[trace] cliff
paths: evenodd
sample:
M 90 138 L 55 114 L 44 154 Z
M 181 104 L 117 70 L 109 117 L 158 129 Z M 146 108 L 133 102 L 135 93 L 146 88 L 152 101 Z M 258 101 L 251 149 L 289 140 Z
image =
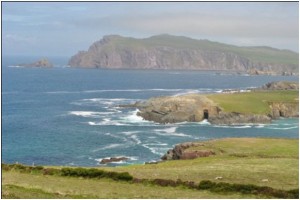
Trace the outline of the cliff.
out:
M 272 74 L 286 74 L 284 75 L 298 74 L 299 70 L 298 68 L 299 62 L 297 53 L 285 50 L 280 50 L 268 47 L 241 47 L 203 40 L 197 40 L 185 37 L 178 36 L 164 35 L 153 36 L 149 38 L 142 39 L 138 39 L 114 35 L 104 36 L 102 40 L 96 42 L 89 47 L 88 51 L 81 51 L 69 59 L 69 66 L 74 67 L 121 69 L 174 69 L 179 70 L 183 69 L 188 70 L 223 70 L 245 72 L 252 74 L 259 74 L 263 73 Z

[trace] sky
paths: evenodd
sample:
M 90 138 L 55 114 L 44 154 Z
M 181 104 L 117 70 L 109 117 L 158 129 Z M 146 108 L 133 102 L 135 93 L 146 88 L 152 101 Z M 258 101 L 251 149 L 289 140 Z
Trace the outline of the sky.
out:
M 144 38 L 160 34 L 167 34 L 190 37 L 196 39 L 203 39 L 241 46 L 267 46 L 299 52 L 299 2 L 294 2 L 2 2 L 2 51 L 3 55 L 62 56 L 72 56 L 80 50 L 87 50 L 92 43 L 99 40 L 105 35 L 116 34 L 129 37 Z

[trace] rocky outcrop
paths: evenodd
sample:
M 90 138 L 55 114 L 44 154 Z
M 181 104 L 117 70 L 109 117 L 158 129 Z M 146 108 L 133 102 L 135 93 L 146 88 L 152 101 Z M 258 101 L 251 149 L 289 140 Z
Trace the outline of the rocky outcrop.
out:
M 19 64 L 19 66 L 28 67 L 36 67 L 45 68 L 49 68 L 53 67 L 53 65 L 48 59 L 44 58 L 42 59 L 41 59 L 35 62 L 28 64 Z
M 163 160 L 180 160 L 193 159 L 201 157 L 207 157 L 213 155 L 215 155 L 215 152 L 211 150 L 188 150 L 189 148 L 194 147 L 204 146 L 205 145 L 204 143 L 200 143 L 186 142 L 187 143 L 182 143 L 177 145 L 172 149 L 168 150 L 166 154 L 160 158 Z
M 227 125 L 254 124 L 266 124 L 270 123 L 272 119 L 276 119 L 279 117 L 299 117 L 299 108 L 297 96 L 295 95 L 296 99 L 285 102 L 276 100 L 265 102 L 265 99 L 260 100 L 264 102 L 267 110 L 269 105 L 269 113 L 264 114 L 242 113 L 232 111 L 230 112 L 226 112 L 215 103 L 204 95 L 196 94 L 188 94 L 190 95 L 176 96 L 156 97 L 143 102 L 138 102 L 126 107 L 135 107 L 139 109 L 137 115 L 146 120 L 164 124 L 167 123 L 190 122 L 200 122 L 205 119 L 212 124 Z M 265 85 L 270 89 L 275 88 L 285 90 L 298 88 L 298 84 L 292 83 L 286 84 L 288 83 L 283 84 L 280 82 Z
M 299 103 L 297 102 L 270 102 L 269 104 L 272 111 L 271 113 L 271 117 L 275 119 L 281 117 L 299 117 Z
M 295 82 L 281 81 L 277 82 L 271 82 L 266 84 L 262 86 L 262 89 L 267 90 L 299 90 L 299 83 Z
M 116 35 L 109 36 L 104 36 L 102 40 L 98 41 L 91 45 L 88 51 L 81 51 L 69 59 L 69 66 L 74 67 L 101 68 L 117 69 L 115 68 L 132 69 L 173 69 L 196 70 L 219 70 L 232 71 L 261 73 L 262 72 L 269 72 L 272 74 L 280 74 L 284 73 L 289 74 L 293 73 L 297 74 L 299 72 L 298 65 L 298 53 L 263 47 L 240 47 L 213 42 L 206 40 L 198 40 L 182 37 L 167 35 L 160 35 L 142 39 L 129 38 Z M 265 58 L 262 60 L 258 59 Z
M 206 119 L 213 124 L 222 124 L 231 125 L 253 123 L 251 124 L 266 123 L 270 123 L 272 118 L 270 116 L 253 114 L 243 114 L 235 112 L 223 112 L 222 109 L 215 104 L 209 99 L 203 95 L 196 94 L 187 95 L 174 97 L 162 97 L 152 98 L 145 102 L 139 102 L 134 105 L 140 110 L 136 115 L 143 117 L 143 119 L 160 123 L 167 123 L 190 122 L 200 122 Z
M 215 116 L 209 118 L 209 122 L 213 124 L 224 124 L 228 125 L 247 124 L 258 124 L 263 123 L 261 124 L 266 124 L 270 123 L 272 118 L 270 116 L 253 114 L 244 114 L 233 112 L 220 112 L 219 115 Z
M 187 121 L 190 122 L 199 122 L 206 118 L 209 116 L 217 116 L 220 111 L 221 111 L 219 107 L 215 105 L 212 101 L 205 97 L 206 96 L 195 94 L 190 95 L 180 96 L 162 97 L 152 98 L 145 102 L 140 102 L 135 105 L 140 111 L 136 115 L 143 117 L 143 119 L 160 123 L 174 123 Z
M 101 164 L 105 164 L 114 162 L 118 162 L 128 160 L 128 158 L 126 157 L 114 157 L 110 158 L 106 159 L 106 158 L 101 160 L 100 163 Z

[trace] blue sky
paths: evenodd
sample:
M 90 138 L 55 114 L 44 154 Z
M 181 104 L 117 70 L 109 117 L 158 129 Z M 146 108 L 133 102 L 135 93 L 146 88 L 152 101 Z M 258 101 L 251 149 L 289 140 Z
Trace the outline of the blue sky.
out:
M 104 35 L 115 34 L 132 37 L 143 38 L 159 34 L 181 35 L 198 39 L 205 39 L 242 46 L 269 46 L 281 49 L 287 49 L 299 52 L 299 2 L 172 2 L 56 2 L 2 2 L 2 47 L 3 55 L 63 56 L 70 56 L 81 50 L 87 50 L 92 43 L 101 39 Z

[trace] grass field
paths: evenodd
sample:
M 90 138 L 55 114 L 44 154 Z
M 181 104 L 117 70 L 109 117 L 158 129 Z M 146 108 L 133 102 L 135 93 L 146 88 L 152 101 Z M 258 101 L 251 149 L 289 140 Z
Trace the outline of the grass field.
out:
M 230 139 L 214 140 L 203 143 L 206 145 L 198 147 L 198 150 L 205 149 L 210 149 L 216 152 L 216 155 L 208 157 L 191 160 L 183 160 L 169 161 L 157 164 L 124 166 L 115 168 L 101 167 L 104 171 L 129 172 L 133 177 L 143 179 L 164 179 L 188 181 L 193 181 L 197 183 L 204 180 L 219 182 L 243 184 L 253 184 L 259 186 L 266 186 L 281 190 L 288 190 L 300 188 L 298 180 L 299 174 L 299 140 L 287 139 L 281 139 L 234 138 Z M 200 190 L 190 189 L 183 186 L 173 187 L 166 187 L 150 184 L 140 183 L 140 184 L 123 181 L 117 181 L 105 178 L 97 179 L 90 179 L 79 177 L 72 177 L 52 176 L 35 173 L 22 173 L 13 169 L 8 171 L 2 171 L 2 197 L 5 198 L 181 198 L 266 198 L 266 196 L 255 194 L 244 194 L 237 192 L 214 192 L 207 190 Z M 217 181 L 215 177 L 223 177 Z
M 165 162 L 155 165 L 141 165 L 124 167 L 108 168 L 111 170 L 120 172 L 127 171 L 135 177 L 142 178 L 157 178 L 189 180 L 197 182 L 204 180 L 209 180 L 219 182 L 223 182 L 247 184 L 253 184 L 261 186 L 268 186 L 279 189 L 291 189 L 298 188 L 299 164 L 298 154 L 299 140 L 285 139 L 268 139 L 246 138 L 229 138 L 231 139 L 214 140 L 207 142 L 204 147 L 196 147 L 199 149 L 206 149 L 215 151 L 217 155 L 208 157 L 190 160 L 178 160 Z M 215 180 L 216 177 L 224 177 L 220 180 Z M 268 179 L 268 182 L 263 182 L 262 179 Z
M 299 99 L 298 100 L 299 91 L 267 91 L 256 91 L 241 93 L 234 93 L 232 94 L 228 93 L 224 93 L 207 95 L 208 98 L 212 100 L 222 108 L 226 112 L 237 112 L 247 114 L 247 113 L 256 114 L 269 114 L 271 110 L 270 109 L 268 102 L 287 102 L 298 103 Z

